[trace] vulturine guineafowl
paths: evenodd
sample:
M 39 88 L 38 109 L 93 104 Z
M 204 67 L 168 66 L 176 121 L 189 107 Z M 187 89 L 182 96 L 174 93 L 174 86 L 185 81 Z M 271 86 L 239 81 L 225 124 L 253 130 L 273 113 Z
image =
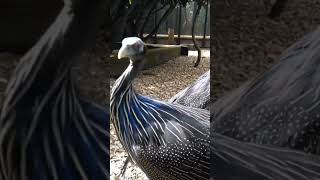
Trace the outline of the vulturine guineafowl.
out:
M 131 37 L 123 40 L 121 49 L 118 54 L 119 59 L 126 57 L 130 58 L 130 64 L 124 72 L 117 80 L 112 88 L 110 106 L 111 116 L 111 120 L 114 126 L 118 137 L 123 146 L 133 161 L 145 172 L 149 179 L 155 179 L 159 180 L 164 179 L 209 179 L 210 163 L 209 140 L 209 111 L 197 108 L 187 107 L 177 104 L 162 102 L 137 94 L 132 86 L 132 82 L 144 64 L 146 49 L 144 44 L 139 38 Z
M 107 163 L 109 157 L 108 150 L 109 134 L 107 130 L 108 124 L 108 112 L 94 104 L 80 98 L 71 75 L 71 68 L 75 60 L 84 50 L 93 45 L 106 7 L 106 0 L 64 0 L 64 5 L 58 16 L 41 38 L 20 60 L 7 87 L 6 96 L 1 113 L 0 126 L 0 179 L 5 180 L 68 180 L 109 179 L 109 163 Z

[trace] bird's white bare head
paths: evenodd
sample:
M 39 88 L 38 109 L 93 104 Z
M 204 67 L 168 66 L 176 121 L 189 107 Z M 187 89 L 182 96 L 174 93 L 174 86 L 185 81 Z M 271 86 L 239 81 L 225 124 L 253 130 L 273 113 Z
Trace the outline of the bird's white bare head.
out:
M 130 60 L 134 60 L 136 58 L 140 57 L 140 56 L 145 54 L 145 45 L 143 41 L 140 38 L 136 37 L 126 37 L 128 38 L 124 38 L 122 42 L 122 46 L 119 51 L 118 54 L 118 59 L 121 59 L 126 57 L 132 59 Z

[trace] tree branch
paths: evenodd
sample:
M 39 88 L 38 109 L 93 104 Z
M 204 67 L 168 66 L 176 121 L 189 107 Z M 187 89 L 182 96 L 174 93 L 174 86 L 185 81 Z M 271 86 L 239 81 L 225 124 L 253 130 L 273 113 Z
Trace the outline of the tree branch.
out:
M 143 35 L 145 27 L 149 21 L 150 18 L 153 13 L 152 13 L 156 7 L 157 5 L 157 1 L 156 3 L 155 1 L 153 6 L 149 11 L 141 27 L 140 28 L 139 37 L 143 37 Z
M 165 13 L 161 18 L 159 22 L 156 26 L 154 29 L 153 27 L 153 29 L 150 34 L 149 34 L 145 37 L 142 38 L 145 40 L 146 40 L 152 37 L 156 32 L 162 24 L 166 19 L 172 12 L 174 10 L 175 6 L 170 5 L 170 6 Z

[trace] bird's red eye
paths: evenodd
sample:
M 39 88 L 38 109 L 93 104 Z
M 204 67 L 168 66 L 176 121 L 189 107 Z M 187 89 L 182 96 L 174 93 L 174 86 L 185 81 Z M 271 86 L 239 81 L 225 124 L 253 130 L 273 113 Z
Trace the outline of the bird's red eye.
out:
M 132 45 L 133 48 L 138 51 L 139 50 L 141 49 L 141 44 L 137 43 L 136 43 Z

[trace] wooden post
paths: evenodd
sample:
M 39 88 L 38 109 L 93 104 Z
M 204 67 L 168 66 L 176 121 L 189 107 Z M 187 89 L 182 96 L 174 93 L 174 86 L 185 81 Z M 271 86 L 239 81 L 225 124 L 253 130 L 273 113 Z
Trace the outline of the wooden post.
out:
M 174 29 L 170 28 L 168 28 L 168 44 L 174 44 L 174 36 L 175 32 L 174 34 Z

